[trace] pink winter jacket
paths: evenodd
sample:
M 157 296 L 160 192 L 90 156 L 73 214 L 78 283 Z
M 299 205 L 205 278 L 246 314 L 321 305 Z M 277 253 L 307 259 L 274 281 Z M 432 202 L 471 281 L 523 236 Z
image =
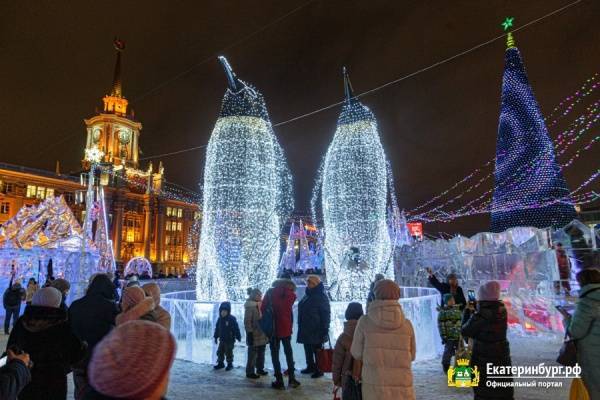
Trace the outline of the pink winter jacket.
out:
M 400 304 L 394 300 L 374 300 L 369 306 L 367 314 L 360 319 L 356 328 L 351 348 L 351 354 L 355 359 L 363 361 L 362 374 L 362 392 L 364 400 L 415 400 L 411 363 L 415 360 L 416 352 L 416 345 L 414 331 L 411 322 L 404 317 Z

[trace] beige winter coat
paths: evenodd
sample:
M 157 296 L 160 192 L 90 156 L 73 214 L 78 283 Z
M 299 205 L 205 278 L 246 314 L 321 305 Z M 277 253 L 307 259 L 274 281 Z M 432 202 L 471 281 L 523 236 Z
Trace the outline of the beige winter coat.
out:
M 269 341 L 266 335 L 261 330 L 258 322 L 261 318 L 260 307 L 261 303 L 251 300 L 247 300 L 245 303 L 244 323 L 245 331 L 248 333 L 252 333 L 253 339 L 253 345 L 254 347 L 266 345 Z
M 344 387 L 348 378 L 352 373 L 353 359 L 350 351 L 354 334 L 358 321 L 356 320 L 349 320 L 344 323 L 344 331 L 337 339 L 334 350 L 332 368 L 332 375 L 333 381 L 336 386 Z
M 122 312 L 116 316 L 115 322 L 117 326 L 129 321 L 138 320 L 146 320 L 157 323 L 157 316 L 154 310 L 155 308 L 154 300 L 150 297 L 146 297 L 136 305 L 127 310 Z
M 356 328 L 351 348 L 351 353 L 354 358 L 363 362 L 362 372 L 362 392 L 364 400 L 415 400 L 411 363 L 415 360 L 416 352 L 415 336 L 411 322 L 404 317 L 400 304 L 394 300 L 375 300 L 369 304 L 368 314 L 360 318 Z

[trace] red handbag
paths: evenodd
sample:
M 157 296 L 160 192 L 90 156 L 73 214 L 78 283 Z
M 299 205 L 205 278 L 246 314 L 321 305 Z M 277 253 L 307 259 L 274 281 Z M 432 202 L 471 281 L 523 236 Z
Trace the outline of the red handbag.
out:
M 318 370 L 325 373 L 329 373 L 332 372 L 333 355 L 334 351 L 331 346 L 330 338 L 328 339 L 329 345 L 329 349 L 324 348 L 316 350 L 316 359 Z

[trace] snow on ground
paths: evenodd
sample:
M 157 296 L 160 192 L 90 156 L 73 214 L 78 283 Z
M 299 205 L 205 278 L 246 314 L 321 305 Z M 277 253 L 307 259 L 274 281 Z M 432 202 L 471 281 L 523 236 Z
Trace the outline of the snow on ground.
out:
M 237 365 L 233 371 L 214 371 L 211 366 L 176 360 L 172 369 L 168 397 L 171 400 L 221 399 L 244 400 L 267 399 L 332 400 L 332 384 L 329 376 L 315 380 L 302 374 L 298 378 L 302 384 L 300 388 L 283 391 L 277 391 L 270 388 L 272 374 L 257 381 L 252 381 L 245 378 L 245 371 L 242 365 Z M 417 399 L 454 400 L 472 399 L 472 389 L 460 389 L 447 387 L 446 377 L 438 360 L 413 363 L 414 383 Z M 536 365 L 543 362 L 547 365 L 553 365 L 561 342 L 560 338 L 530 337 L 510 337 L 513 365 Z M 563 387 L 544 389 L 536 388 L 516 389 L 515 399 L 520 400 L 548 400 L 568 398 L 569 380 L 563 380 Z M 0 346 L 4 350 L 8 336 L 1 335 Z M 72 399 L 72 381 L 69 375 L 69 399 Z M 298 366 L 299 369 L 304 368 L 303 364 Z

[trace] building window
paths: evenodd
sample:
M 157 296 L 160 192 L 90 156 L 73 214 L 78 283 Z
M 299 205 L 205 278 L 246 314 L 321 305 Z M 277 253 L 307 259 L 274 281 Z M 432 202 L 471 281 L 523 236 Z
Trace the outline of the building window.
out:
M 10 212 L 10 203 L 8 202 L 3 202 L 1 203 L 0 204 L 0 214 L 9 214 Z
M 37 187 L 33 185 L 27 185 L 26 197 L 31 198 L 32 198 L 36 197 L 36 193 Z
M 143 227 L 142 219 L 142 215 L 130 213 L 124 217 L 123 226 L 122 240 L 123 240 L 129 243 L 138 242 L 142 242 L 143 238 L 142 225 Z
M 167 207 L 166 210 L 166 214 L 167 216 L 171 216 L 172 212 L 172 208 L 171 207 Z
M 182 218 L 183 209 L 179 208 L 178 210 L 177 208 L 177 218 Z
M 182 222 L 178 222 L 177 225 L 177 231 L 181 232 L 182 230 Z
M 54 196 L 54 189 L 48 188 L 46 190 L 45 198 L 52 197 Z

